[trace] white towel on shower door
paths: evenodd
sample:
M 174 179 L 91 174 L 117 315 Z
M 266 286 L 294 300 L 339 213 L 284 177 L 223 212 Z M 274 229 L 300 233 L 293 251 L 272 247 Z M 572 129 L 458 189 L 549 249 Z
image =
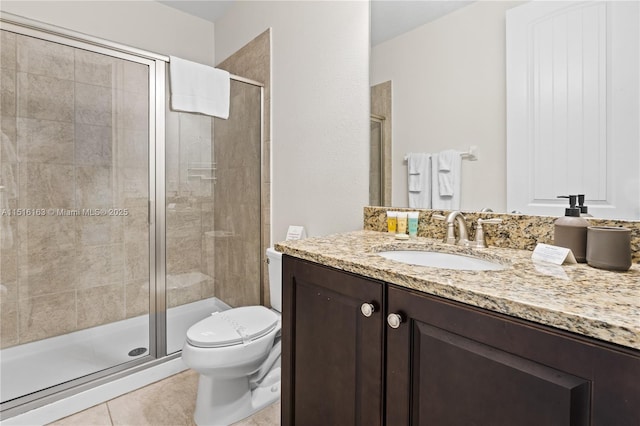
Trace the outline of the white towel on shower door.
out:
M 170 75 L 171 105 L 172 109 L 177 111 L 194 112 L 226 119 L 229 115 L 230 91 L 230 74 L 226 71 L 171 56 L 170 61 Z
M 414 154 L 408 154 L 407 164 L 408 168 L 408 195 L 410 208 L 431 208 L 431 167 L 430 154 L 426 153 L 418 153 Z

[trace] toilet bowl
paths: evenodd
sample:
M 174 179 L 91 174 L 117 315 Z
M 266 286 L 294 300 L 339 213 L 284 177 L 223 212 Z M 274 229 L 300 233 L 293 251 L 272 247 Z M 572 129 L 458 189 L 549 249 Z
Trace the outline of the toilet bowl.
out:
M 262 306 L 250 306 L 234 308 L 213 314 L 190 327 L 182 353 L 182 358 L 186 365 L 200 374 L 194 419 L 197 425 L 228 425 L 249 416 L 255 412 L 278 400 L 280 396 L 280 361 L 281 345 L 280 340 L 281 322 L 279 312 L 281 308 L 281 254 L 271 249 L 267 249 L 270 291 L 273 310 Z

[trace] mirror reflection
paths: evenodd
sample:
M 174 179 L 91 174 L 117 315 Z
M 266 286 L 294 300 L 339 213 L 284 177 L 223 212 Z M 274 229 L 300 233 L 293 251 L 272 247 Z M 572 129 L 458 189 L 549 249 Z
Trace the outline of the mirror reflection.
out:
M 640 97 L 639 36 L 640 8 L 637 2 L 531 2 L 373 1 L 371 8 L 372 39 L 370 73 L 372 92 L 372 113 L 383 115 L 375 107 L 374 90 L 381 85 L 387 85 L 390 101 L 389 134 L 385 143 L 389 144 L 388 196 L 380 205 L 409 206 L 411 179 L 409 157 L 413 154 L 440 154 L 446 151 L 467 152 L 474 145 L 477 161 L 461 160 L 459 191 L 461 210 L 478 211 L 489 208 L 496 212 L 517 211 L 528 214 L 563 215 L 566 199 L 556 199 L 558 195 L 585 194 L 590 213 L 597 217 L 640 220 L 640 131 L 638 101 Z M 442 174 L 437 163 L 428 173 L 431 177 L 431 197 L 438 193 L 438 179 Z M 397 17 L 402 13 L 413 18 L 412 23 Z

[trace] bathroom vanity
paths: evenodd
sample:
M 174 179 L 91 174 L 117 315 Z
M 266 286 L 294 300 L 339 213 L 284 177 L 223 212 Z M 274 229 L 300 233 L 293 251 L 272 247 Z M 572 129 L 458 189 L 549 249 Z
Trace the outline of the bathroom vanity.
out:
M 425 238 L 398 243 L 387 233 L 359 231 L 280 244 L 275 247 L 283 253 L 283 337 L 282 424 L 443 425 L 633 425 L 640 424 L 640 269 L 635 264 L 628 273 L 614 273 L 577 265 L 547 269 L 530 261 L 530 251 L 494 248 L 480 252 L 447 245 Z M 407 248 L 477 255 L 505 264 L 502 271 L 457 271 L 398 263 L 375 254 L 382 251 Z

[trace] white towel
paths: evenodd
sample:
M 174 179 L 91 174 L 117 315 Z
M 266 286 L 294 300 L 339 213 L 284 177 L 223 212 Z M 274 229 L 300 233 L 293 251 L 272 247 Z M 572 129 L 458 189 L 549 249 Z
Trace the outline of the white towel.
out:
M 462 160 L 461 153 L 457 151 L 449 150 L 436 154 L 432 154 L 432 209 L 454 210 L 458 210 L 460 206 L 461 176 L 461 168 Z M 444 155 L 448 157 L 449 171 L 440 171 L 440 155 Z
M 171 105 L 172 109 L 177 111 L 194 112 L 227 119 L 229 115 L 230 87 L 230 74 L 226 71 L 171 56 L 170 61 Z
M 456 174 L 452 169 L 460 169 L 456 166 L 456 162 L 461 163 L 461 156 L 460 152 L 453 150 L 446 150 L 438 153 L 438 177 L 439 195 L 445 197 L 450 197 L 454 195 L 455 187 Z
M 421 173 L 421 172 L 428 166 L 424 163 L 429 161 L 429 158 L 422 154 L 409 154 L 407 162 L 408 162 L 408 190 L 411 192 L 420 192 L 422 188 Z
M 416 154 L 408 154 L 408 186 L 409 208 L 431 208 L 431 167 L 430 154 L 426 153 L 418 153 Z
M 447 150 L 439 153 L 438 158 L 438 170 L 441 172 L 447 172 L 451 170 L 451 165 L 454 155 L 457 154 L 457 151 L 451 150 Z

